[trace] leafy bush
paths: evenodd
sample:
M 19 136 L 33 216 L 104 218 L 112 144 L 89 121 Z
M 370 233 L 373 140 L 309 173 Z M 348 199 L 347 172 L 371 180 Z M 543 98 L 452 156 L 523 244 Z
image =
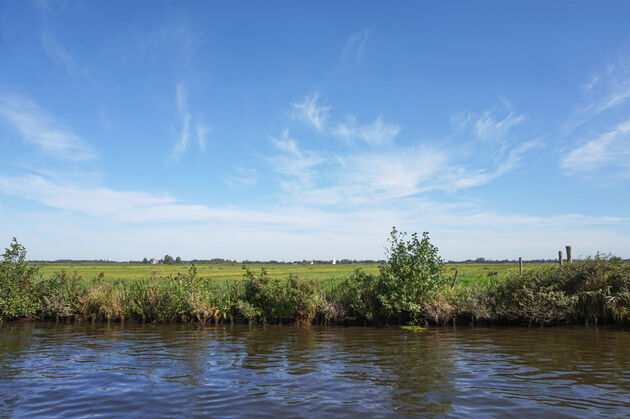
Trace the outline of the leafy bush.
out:
M 587 321 L 614 321 L 620 323 L 630 321 L 630 264 L 624 263 L 621 259 L 607 256 L 597 255 L 595 257 L 565 265 L 557 270 L 555 275 L 563 285 L 563 289 L 571 296 L 574 307 L 574 314 L 575 319 Z
M 439 256 L 437 247 L 430 243 L 428 233 L 424 232 L 421 240 L 416 233 L 412 234 L 410 240 L 405 240 L 406 233 L 399 233 L 394 227 L 389 238 L 390 247 L 387 253 L 388 261 L 380 267 L 380 274 L 378 278 L 377 293 L 385 317 L 396 320 L 400 323 L 407 322 L 417 323 L 423 316 L 423 303 L 436 299 L 441 291 L 446 288 L 448 281 L 443 275 L 443 262 Z
M 492 318 L 496 320 L 523 323 L 530 325 L 544 325 L 564 323 L 572 321 L 611 321 L 622 323 L 630 320 L 630 265 L 617 258 L 603 257 L 599 255 L 594 258 L 554 267 L 530 270 L 521 275 L 514 275 L 491 287 L 488 292 L 490 298 L 493 302 Z
M 144 321 L 156 321 L 161 322 L 169 320 L 181 320 L 186 321 L 193 314 L 191 283 L 183 277 L 178 279 L 153 278 L 149 280 L 137 280 L 131 283 L 128 287 L 124 287 L 123 298 L 124 316 Z
M 275 280 L 270 278 L 265 268 L 261 268 L 261 273 L 257 276 L 251 270 L 247 269 L 244 275 L 245 281 L 243 300 L 240 304 L 241 310 L 246 318 L 251 319 L 255 319 L 267 322 L 280 316 L 286 314 L 286 309 L 281 307 L 282 299 L 280 295 L 283 291 L 279 280 Z
M 302 281 L 292 275 L 287 281 L 269 278 L 266 269 L 262 268 L 260 274 L 256 275 L 248 269 L 244 275 L 245 279 L 243 298 L 239 303 L 239 309 L 245 318 L 259 320 L 263 322 L 280 322 L 284 319 L 308 324 L 314 317 L 323 300 L 315 283 L 311 281 Z
M 39 310 L 41 317 L 55 319 L 68 318 L 74 315 L 75 311 L 73 307 L 73 302 L 78 292 L 76 288 L 77 278 L 76 274 L 72 277 L 68 277 L 65 271 L 55 274 L 51 277 L 43 280 L 38 284 L 37 291 L 39 302 Z
M 493 302 L 493 319 L 499 321 L 524 323 L 530 326 L 537 325 L 547 325 L 567 322 L 571 318 L 572 308 L 572 302 L 562 288 L 562 283 L 554 278 L 555 267 L 549 267 L 544 269 L 535 269 L 527 271 L 521 275 L 514 275 L 499 283 L 489 289 L 490 297 Z
M 39 313 L 41 317 L 59 319 L 74 317 L 96 320 L 108 318 L 105 313 L 107 311 L 104 307 L 111 303 L 113 299 L 109 291 L 113 287 L 102 280 L 104 276 L 100 275 L 88 284 L 84 283 L 82 278 L 75 272 L 69 276 L 64 270 L 50 278 L 42 280 L 38 285 Z
M 317 312 L 323 304 L 323 298 L 318 287 L 314 281 L 310 281 L 300 280 L 297 276 L 291 275 L 286 282 L 285 289 L 287 303 L 291 310 L 290 316 L 299 323 L 306 324 L 310 324 L 315 317 Z
M 381 310 L 381 305 L 377 293 L 377 277 L 371 274 L 367 274 L 358 268 L 350 276 L 343 280 L 338 289 L 339 298 L 342 305 L 349 315 L 358 317 L 362 319 L 370 321 L 378 317 Z
M 39 266 L 35 266 L 26 262 L 26 251 L 25 247 L 18 243 L 15 237 L 14 237 L 9 247 L 5 251 L 0 262 L 0 318 L 11 319 L 31 316 L 35 315 L 38 307 L 37 300 L 34 296 L 35 292 L 33 284 L 33 280 L 39 272 Z

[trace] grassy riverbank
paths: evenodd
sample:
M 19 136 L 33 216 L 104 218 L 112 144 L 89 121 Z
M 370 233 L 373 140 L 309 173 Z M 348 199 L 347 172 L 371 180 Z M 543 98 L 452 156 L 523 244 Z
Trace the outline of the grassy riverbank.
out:
M 68 320 L 165 322 L 170 321 L 203 323 L 217 321 L 276 323 L 447 324 L 452 322 L 495 324 L 551 325 L 579 322 L 600 322 L 626 324 L 630 322 L 630 264 L 614 258 L 596 258 L 559 266 L 531 266 L 521 275 L 516 272 L 479 277 L 485 280 L 466 283 L 465 267 L 460 264 L 460 285 L 452 288 L 453 266 L 444 266 L 426 235 L 420 240 L 414 235 L 412 241 L 405 241 L 393 231 L 388 262 L 370 271 L 358 269 L 343 278 L 301 279 L 289 271 L 287 279 L 273 275 L 263 267 L 256 271 L 239 267 L 241 278 L 220 279 L 201 275 L 196 267 L 163 277 L 156 272 L 139 279 L 106 279 L 105 273 L 89 278 L 63 271 L 42 277 L 38 267 L 25 262 L 25 249 L 14 241 L 0 264 L 0 317 L 5 320 L 26 318 Z

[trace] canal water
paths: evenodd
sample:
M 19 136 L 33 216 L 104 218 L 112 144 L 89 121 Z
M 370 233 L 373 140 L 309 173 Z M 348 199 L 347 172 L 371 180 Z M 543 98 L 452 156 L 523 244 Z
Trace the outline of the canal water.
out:
M 398 328 L 340 327 L 231 326 L 205 327 L 175 325 L 63 324 L 33 322 L 0 324 L 0 417 L 72 416 L 137 417 L 211 416 L 216 417 L 349 417 L 444 416 L 583 417 L 602 416 L 617 417 L 630 415 L 630 332 L 611 328 L 569 327 L 539 329 L 515 328 L 438 328 L 415 334 Z

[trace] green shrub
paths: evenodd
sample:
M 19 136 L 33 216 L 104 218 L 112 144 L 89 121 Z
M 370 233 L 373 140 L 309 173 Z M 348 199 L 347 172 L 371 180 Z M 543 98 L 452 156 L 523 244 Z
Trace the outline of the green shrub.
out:
M 571 296 L 574 307 L 574 316 L 577 320 L 592 321 L 614 321 L 620 323 L 630 321 L 630 264 L 624 263 L 621 259 L 607 256 L 597 255 L 595 257 L 565 265 L 557 270 L 556 277 L 563 282 L 565 291 Z
M 135 281 L 125 288 L 124 297 L 124 313 L 125 317 L 138 319 L 144 322 L 159 321 L 165 321 L 171 319 L 178 319 L 182 312 L 182 306 L 185 306 L 185 297 L 183 288 L 181 284 L 172 284 L 170 280 L 167 284 L 158 284 L 158 279 L 145 280 L 144 279 Z
M 521 275 L 513 275 L 494 285 L 488 291 L 488 296 L 493 301 L 492 318 L 496 320 L 523 323 L 530 325 L 542 325 L 557 324 L 575 321 L 607 321 L 621 323 L 630 321 L 630 265 L 617 258 L 603 257 L 599 255 L 594 258 L 563 265 L 530 270 Z
M 265 322 L 273 321 L 288 314 L 282 297 L 282 285 L 280 280 L 270 278 L 264 266 L 259 275 L 255 275 L 251 270 L 247 269 L 244 275 L 245 279 L 243 301 L 240 305 L 245 318 L 258 320 Z
M 339 299 L 343 307 L 350 316 L 357 317 L 369 321 L 373 320 L 379 316 L 381 309 L 381 305 L 377 293 L 377 278 L 375 275 L 367 274 L 358 268 L 351 275 L 342 281 L 338 288 Z
M 271 279 L 263 267 L 260 274 L 256 275 L 248 269 L 244 275 L 245 281 L 242 301 L 239 301 L 239 310 L 245 318 L 258 320 L 264 322 L 280 322 L 287 320 L 303 323 L 308 323 L 312 321 L 323 302 L 320 291 L 313 281 L 302 281 L 292 275 L 287 281 L 276 279 Z
M 498 321 L 522 323 L 530 326 L 537 325 L 546 325 L 564 323 L 571 319 L 573 305 L 571 299 L 562 288 L 562 283 L 554 279 L 555 267 L 547 267 L 549 268 L 529 270 L 521 275 L 514 275 L 499 283 L 490 287 L 488 291 L 493 302 L 492 315 L 493 319 Z
M 318 311 L 322 306 L 324 301 L 322 294 L 314 281 L 308 281 L 300 280 L 297 276 L 291 275 L 285 285 L 285 293 L 288 307 L 292 310 L 290 316 L 297 322 L 305 324 L 310 324 Z
M 5 251 L 0 262 L 0 319 L 11 319 L 31 316 L 35 315 L 38 308 L 33 282 L 41 267 L 26 263 L 26 250 L 14 237 L 9 247 Z
M 74 276 L 69 278 L 64 270 L 48 278 L 44 279 L 38 284 L 37 289 L 39 311 L 41 318 L 58 319 L 69 318 L 75 314 L 73 306 L 73 301 L 78 293 L 77 288 L 77 278 L 76 271 Z
M 101 275 L 86 285 L 76 271 L 70 276 L 64 270 L 50 278 L 42 280 L 38 285 L 39 313 L 41 317 L 59 319 L 74 317 L 97 320 L 102 318 L 102 308 L 111 298 L 102 295 L 106 288 L 112 287 L 104 282 Z
M 389 238 L 390 247 L 387 253 L 388 261 L 380 267 L 380 273 L 378 277 L 377 294 L 385 317 L 400 322 L 418 322 L 423 316 L 423 303 L 436 299 L 441 291 L 446 288 L 448 281 L 443 275 L 443 262 L 439 256 L 437 247 L 431 244 L 427 232 L 423 233 L 422 239 L 419 239 L 416 233 L 412 234 L 410 240 L 405 240 L 406 233 L 399 233 L 394 227 Z

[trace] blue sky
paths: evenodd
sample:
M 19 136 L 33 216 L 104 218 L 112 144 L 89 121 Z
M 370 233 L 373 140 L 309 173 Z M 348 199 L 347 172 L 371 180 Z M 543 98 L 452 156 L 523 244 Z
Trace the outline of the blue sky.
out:
M 205 2 L 42 1 L 0 1 L 0 236 L 7 245 L 15 235 L 35 259 L 84 258 L 126 260 L 170 254 L 188 258 L 278 259 L 382 258 L 391 226 L 410 232 L 427 231 L 445 259 L 490 258 L 551 258 L 568 243 L 578 256 L 604 252 L 630 258 L 630 5 L 626 2 L 394 2 Z

